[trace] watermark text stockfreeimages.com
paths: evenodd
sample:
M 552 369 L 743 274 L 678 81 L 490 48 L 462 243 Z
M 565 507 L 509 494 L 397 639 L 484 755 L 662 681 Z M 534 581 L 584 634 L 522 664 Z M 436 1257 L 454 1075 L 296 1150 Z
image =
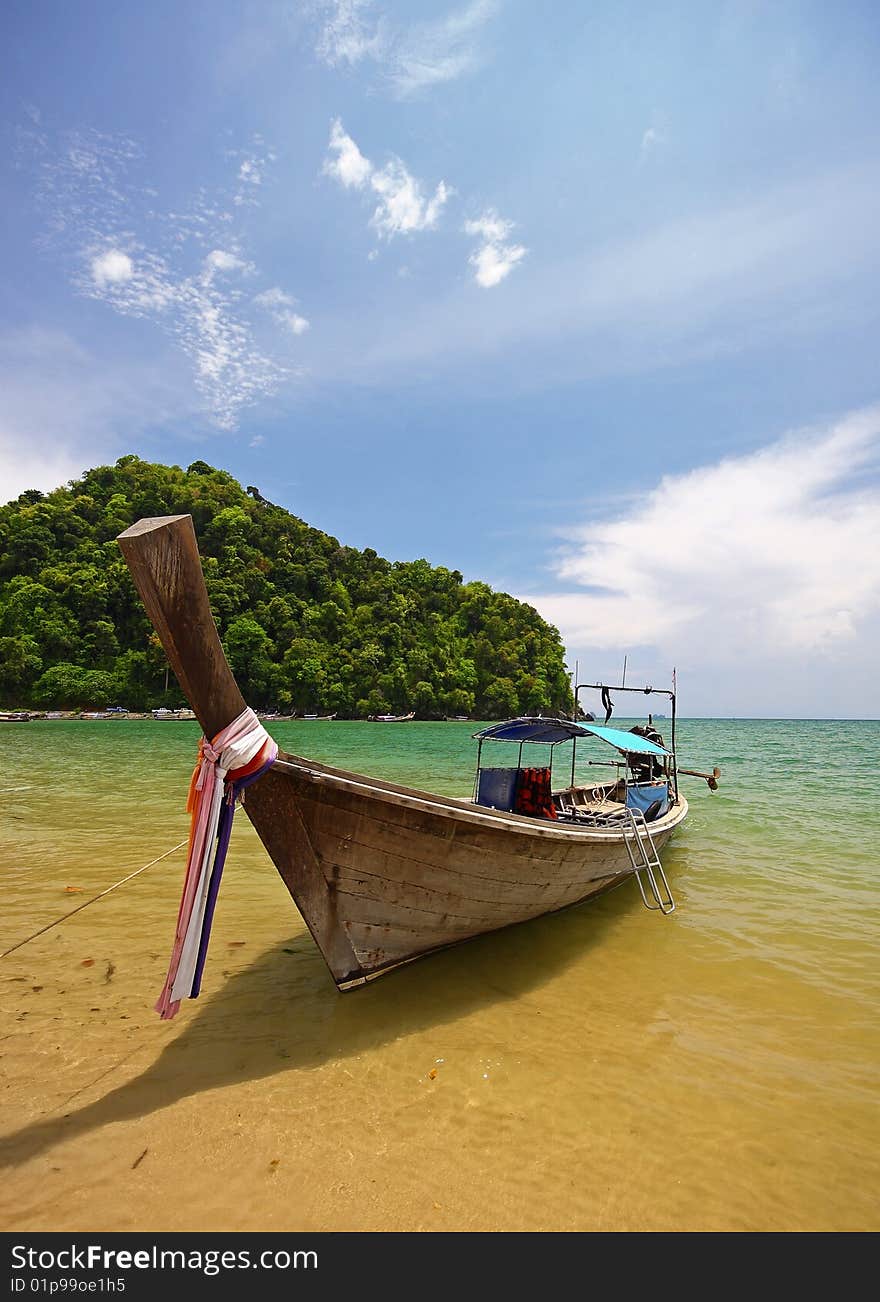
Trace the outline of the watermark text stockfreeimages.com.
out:
M 318 1253 L 314 1250 L 264 1250 L 254 1254 L 247 1250 L 186 1250 L 161 1248 L 157 1245 L 134 1250 L 106 1248 L 100 1243 L 80 1246 L 74 1244 L 57 1249 L 28 1247 L 20 1244 L 11 1247 L 11 1267 L 13 1271 L 82 1272 L 104 1272 L 152 1270 L 172 1270 L 195 1271 L 211 1277 L 225 1270 L 258 1269 L 268 1270 L 318 1269 Z M 29 1284 L 33 1292 L 33 1281 L 13 1275 L 12 1292 L 22 1292 Z M 118 1282 L 124 1288 L 124 1276 Z

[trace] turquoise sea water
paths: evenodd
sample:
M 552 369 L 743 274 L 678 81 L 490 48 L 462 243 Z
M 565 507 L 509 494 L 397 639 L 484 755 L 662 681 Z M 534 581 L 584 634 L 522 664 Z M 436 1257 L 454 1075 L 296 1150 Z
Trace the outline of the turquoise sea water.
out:
M 631 883 L 591 904 L 429 958 L 352 995 L 338 996 L 301 921 L 243 814 L 238 817 L 201 999 L 164 1025 L 150 1011 L 167 961 L 182 866 L 180 853 L 2 961 L 4 1094 L 5 1228 L 210 1228 L 418 1228 L 877 1229 L 880 936 L 877 785 L 880 721 L 682 720 L 677 728 L 680 764 L 723 773 L 717 793 L 697 778 L 682 778 L 691 816 L 663 857 L 678 906 L 669 919 L 645 912 Z M 48 721 L 0 727 L 3 908 L 1 950 L 182 840 L 187 830 L 181 807 L 199 731 L 194 723 Z M 286 750 L 438 792 L 468 795 L 473 777 L 473 724 L 376 725 L 336 721 L 269 725 Z M 175 1145 L 185 1144 L 211 1176 L 210 1189 L 187 1168 L 200 1196 L 170 1204 Z M 249 1152 L 208 1140 L 200 1115 L 207 1098 L 215 1121 L 243 1134 Z M 146 1146 L 155 1156 L 133 1172 L 128 1151 Z M 339 1185 L 360 1191 L 339 1210 Z

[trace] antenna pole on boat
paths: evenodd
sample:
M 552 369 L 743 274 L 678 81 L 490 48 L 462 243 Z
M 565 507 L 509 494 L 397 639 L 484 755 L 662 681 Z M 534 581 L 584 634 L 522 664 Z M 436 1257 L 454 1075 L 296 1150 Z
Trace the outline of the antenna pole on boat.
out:
M 573 723 L 578 724 L 579 702 L 579 662 L 576 658 L 575 668 L 572 685 L 574 697 L 574 705 L 572 719 Z M 573 790 L 575 784 L 576 752 L 577 739 L 573 736 L 572 741 L 571 770 L 570 785 Z
M 621 686 L 625 688 L 625 683 L 627 663 L 627 654 L 624 655 Z
M 676 667 L 672 669 L 671 715 L 671 744 L 673 760 L 673 781 L 676 802 L 679 798 L 677 754 L 676 747 L 676 698 L 677 686 Z

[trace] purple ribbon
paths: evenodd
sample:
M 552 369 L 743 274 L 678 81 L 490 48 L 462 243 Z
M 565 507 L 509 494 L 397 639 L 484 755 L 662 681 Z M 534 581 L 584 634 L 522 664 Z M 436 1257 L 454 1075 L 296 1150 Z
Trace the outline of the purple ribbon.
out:
M 221 809 L 216 843 L 198 955 L 190 997 L 194 998 L 199 995 L 217 898 L 230 840 L 236 804 L 241 793 L 250 785 L 265 774 L 275 761 L 273 757 L 257 771 L 236 782 L 231 783 Z

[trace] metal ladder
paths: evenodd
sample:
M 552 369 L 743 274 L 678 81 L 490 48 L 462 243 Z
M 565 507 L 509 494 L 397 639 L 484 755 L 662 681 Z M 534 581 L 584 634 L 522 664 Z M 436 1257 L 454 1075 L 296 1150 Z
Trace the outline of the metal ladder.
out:
M 645 907 L 667 915 L 675 910 L 675 904 L 643 811 L 627 807 L 624 838 L 635 878 Z M 642 878 L 642 872 L 646 876 L 650 893 L 647 893 Z

